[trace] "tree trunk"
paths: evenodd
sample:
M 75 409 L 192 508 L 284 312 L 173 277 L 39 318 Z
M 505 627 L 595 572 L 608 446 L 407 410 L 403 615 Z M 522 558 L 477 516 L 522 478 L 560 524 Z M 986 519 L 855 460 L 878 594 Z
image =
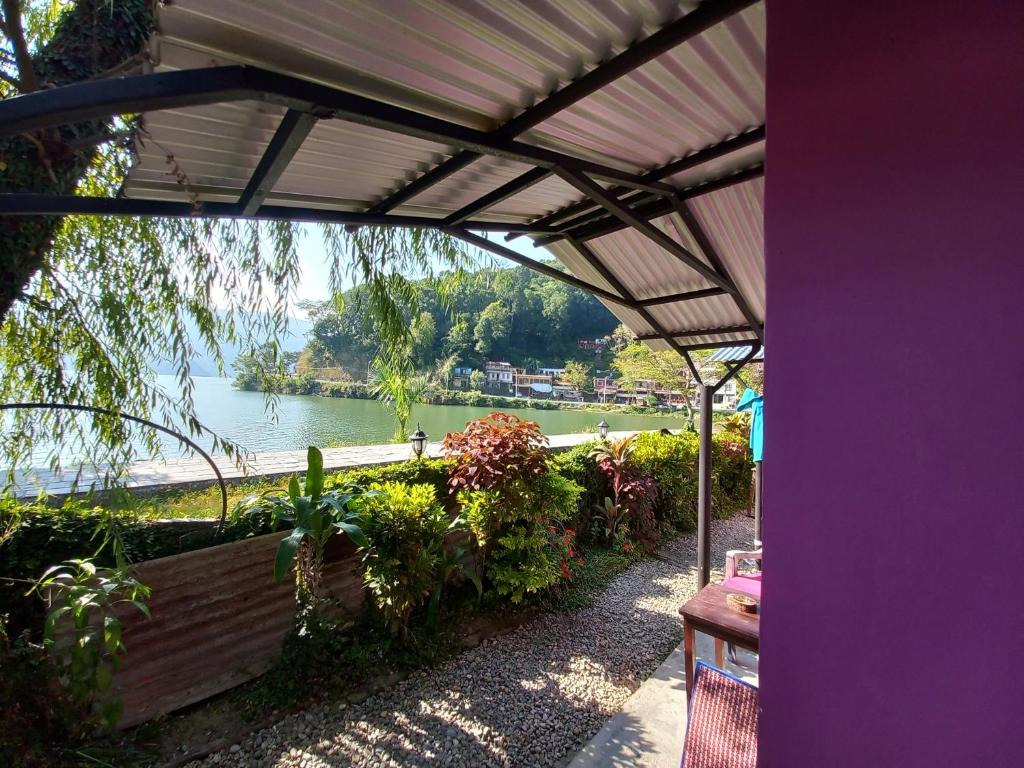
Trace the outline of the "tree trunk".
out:
M 154 25 L 153 0 L 79 0 L 76 6 L 63 14 L 52 37 L 31 59 L 31 71 L 19 73 L 19 82 L 50 88 L 94 78 L 117 68 L 142 51 Z M 73 194 L 97 152 L 98 139 L 111 134 L 109 121 L 93 121 L 75 125 L 41 130 L 37 133 L 0 138 L 0 193 L 20 193 Z M 46 257 L 63 218 L 59 216 L 0 216 L 0 321 L 23 295 L 32 278 L 46 264 Z M 4 0 L 5 11 L 16 11 L 19 3 Z

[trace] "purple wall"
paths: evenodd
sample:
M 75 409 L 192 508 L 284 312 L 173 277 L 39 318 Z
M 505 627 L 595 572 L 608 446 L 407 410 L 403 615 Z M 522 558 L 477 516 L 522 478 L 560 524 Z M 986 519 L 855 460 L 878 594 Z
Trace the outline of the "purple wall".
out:
M 766 224 L 769 376 L 765 507 L 766 599 L 763 621 L 761 767 L 1024 766 L 1024 67 L 1024 2 L 876 2 L 782 0 L 770 3 L 768 41 L 769 133 Z

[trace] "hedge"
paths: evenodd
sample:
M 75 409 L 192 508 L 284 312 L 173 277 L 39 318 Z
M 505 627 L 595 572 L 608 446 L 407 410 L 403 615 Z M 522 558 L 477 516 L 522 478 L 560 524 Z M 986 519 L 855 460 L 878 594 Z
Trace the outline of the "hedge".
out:
M 95 533 L 109 520 L 116 522 L 129 557 L 136 562 L 163 557 L 270 532 L 269 521 L 248 519 L 230 522 L 221 538 L 216 535 L 216 520 L 147 521 L 130 512 L 112 510 L 80 500 L 71 500 L 56 508 L 40 502 L 17 502 L 9 499 L 0 501 L 0 532 L 6 531 L 6 540 L 0 547 L 0 577 L 11 579 L 35 579 L 49 566 L 68 559 L 94 554 L 98 565 L 113 565 L 110 547 L 101 548 Z M 675 435 L 648 432 L 638 435 L 632 460 L 655 479 L 658 489 L 655 511 L 659 521 L 674 529 L 687 532 L 696 528 L 698 439 L 692 432 Z M 742 438 L 723 432 L 713 437 L 713 509 L 716 517 L 728 517 L 748 507 L 752 468 Z M 552 465 L 561 474 L 584 488 L 574 521 L 580 543 L 592 543 L 601 539 L 601 527 L 593 518 L 609 491 L 608 481 L 589 456 L 596 440 L 551 456 Z M 450 461 L 438 459 L 403 462 L 384 466 L 358 468 L 331 474 L 326 483 L 353 482 L 364 485 L 377 482 L 427 483 L 437 488 L 439 498 L 446 499 Z M 41 601 L 24 598 L 25 584 L 0 581 L 0 616 L 9 612 L 13 628 L 37 628 L 42 612 Z

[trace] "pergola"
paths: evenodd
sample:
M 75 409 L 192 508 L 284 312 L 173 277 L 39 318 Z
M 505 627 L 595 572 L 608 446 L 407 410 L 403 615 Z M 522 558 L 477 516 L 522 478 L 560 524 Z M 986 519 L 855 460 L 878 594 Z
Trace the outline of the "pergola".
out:
M 702 386 L 698 566 L 701 585 L 709 576 L 711 395 L 760 351 L 764 340 L 763 171 L 765 132 L 765 3 L 751 0 L 705 0 L 699 4 L 648 0 L 537 0 L 528 3 L 352 2 L 261 0 L 180 0 L 160 7 L 148 63 L 139 73 L 45 90 L 0 103 L 0 132 L 6 135 L 119 114 L 141 114 L 145 140 L 118 198 L 21 194 L 0 194 L 0 215 L 75 214 L 238 217 L 361 225 L 437 228 L 487 251 L 592 293 L 648 345 L 678 351 Z M 697 349 L 748 347 L 718 383 L 703 382 L 690 354 Z M 531 237 L 566 265 L 566 273 L 524 256 L 487 233 Z

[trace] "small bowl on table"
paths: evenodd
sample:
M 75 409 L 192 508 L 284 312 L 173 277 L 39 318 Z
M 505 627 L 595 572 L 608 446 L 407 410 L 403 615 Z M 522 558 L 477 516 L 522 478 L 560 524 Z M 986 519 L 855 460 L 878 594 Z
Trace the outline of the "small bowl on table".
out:
M 726 602 L 729 607 L 741 613 L 756 614 L 759 608 L 758 602 L 755 598 L 743 593 L 728 593 L 726 596 Z

